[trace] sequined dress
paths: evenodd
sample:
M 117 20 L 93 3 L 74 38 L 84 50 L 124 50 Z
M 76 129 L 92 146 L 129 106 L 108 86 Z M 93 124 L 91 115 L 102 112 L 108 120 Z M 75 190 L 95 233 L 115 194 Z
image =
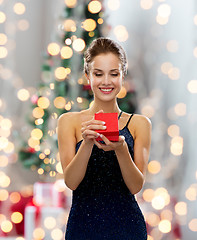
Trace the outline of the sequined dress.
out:
M 72 204 L 67 224 L 65 240 L 147 240 L 147 235 L 146 226 L 143 215 L 134 196 L 127 187 L 123 179 L 117 158 L 114 151 L 105 151 L 94 145 L 88 164 L 85 176 L 75 191 L 73 191 Z M 133 160 L 134 154 L 133 150 L 134 144 L 134 140 L 128 128 L 128 123 L 133 115 L 131 115 L 125 127 L 119 131 L 119 135 L 124 135 L 131 155 Z M 76 146 L 76 151 L 78 151 L 82 141 L 79 141 Z

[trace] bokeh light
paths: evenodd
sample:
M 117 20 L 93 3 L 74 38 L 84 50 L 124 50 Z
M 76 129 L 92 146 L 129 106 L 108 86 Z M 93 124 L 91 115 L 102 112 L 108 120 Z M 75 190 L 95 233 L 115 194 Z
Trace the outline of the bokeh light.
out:
M 45 236 L 45 231 L 41 228 L 36 228 L 33 233 L 34 240 L 35 239 L 43 239 Z
M 65 108 L 67 111 L 71 110 L 72 106 L 70 100 L 65 106 Z
M 44 111 L 41 107 L 37 107 L 33 109 L 32 114 L 35 118 L 42 118 L 44 114 Z
M 55 70 L 55 76 L 58 81 L 64 81 L 67 76 L 67 72 L 65 68 L 63 67 L 57 67 Z
M 4 12 L 0 11 L 0 23 L 4 23 L 6 19 L 6 16 Z
M 196 59 L 197 57 L 197 47 L 195 47 L 193 51 L 193 54 Z
M 65 4 L 68 6 L 66 7 L 73 8 L 77 5 L 77 0 L 65 0 Z
M 186 115 L 186 109 L 187 111 L 186 106 L 186 104 L 184 103 L 180 103 L 176 104 L 174 108 L 175 112 L 178 116 L 182 116 Z
M 61 52 L 61 56 L 63 59 L 67 59 L 71 58 L 73 54 L 73 50 L 69 47 L 68 46 L 64 46 L 63 48 L 62 46 Z
M 167 233 L 171 231 L 171 222 L 168 220 L 161 220 L 161 223 L 160 221 L 158 228 L 159 226 L 159 230 L 163 233 Z
M 163 18 L 166 18 L 170 16 L 171 14 L 171 7 L 167 4 L 161 4 L 158 8 L 158 15 Z
M 156 22 L 161 25 L 166 25 L 168 23 L 169 19 L 166 17 L 165 18 L 158 15 L 156 17 Z
M 191 93 L 197 93 L 197 80 L 192 80 L 188 82 L 187 87 L 188 91 Z
M 44 220 L 44 226 L 48 229 L 53 229 L 56 225 L 56 219 L 53 217 L 46 217 Z
M 12 230 L 13 226 L 11 222 L 8 220 L 6 220 L 2 222 L 1 225 L 1 230 L 6 233 L 8 233 Z
M 11 181 L 9 176 L 8 176 L 2 172 L 0 172 L 0 187 L 5 188 L 6 188 L 10 185 Z
M 149 118 L 152 118 L 154 116 L 155 112 L 155 110 L 152 105 L 148 104 L 147 104 L 143 106 L 141 110 L 141 113 Z
M 4 155 L 0 155 L 0 167 L 6 167 L 8 164 L 8 157 Z
M 114 33 L 118 41 L 123 42 L 127 41 L 129 36 L 128 32 L 125 26 L 121 25 L 117 25 L 114 29 Z
M 196 185 L 192 185 L 186 190 L 185 194 L 186 198 L 191 201 L 196 201 L 197 197 L 197 186 Z
M 168 135 L 172 137 L 174 137 L 179 136 L 180 132 L 180 130 L 179 126 L 172 124 L 174 125 L 171 125 L 169 126 L 167 132 L 168 130 Z
M 175 206 L 175 210 L 177 214 L 182 216 L 187 214 L 187 204 L 184 202 L 178 202 Z
M 164 62 L 161 66 L 161 69 L 162 73 L 166 74 L 167 76 L 168 74 L 168 72 L 172 69 L 170 68 L 174 68 L 173 67 L 172 63 L 168 62 Z
M 49 107 L 50 103 L 49 99 L 46 97 L 41 97 L 39 98 L 37 103 L 38 107 L 45 109 L 47 109 Z
M 53 229 L 51 233 L 52 239 L 57 240 L 61 240 L 63 237 L 63 233 L 61 229 L 55 228 L 57 229 Z
M 73 49 L 78 52 L 79 52 L 83 51 L 86 45 L 84 40 L 79 38 L 77 40 L 76 38 L 73 42 Z
M 26 9 L 25 5 L 23 3 L 19 2 L 17 3 L 15 3 L 13 9 L 16 14 L 21 15 L 25 13 Z
M 9 195 L 8 191 L 4 189 L 1 189 L 0 192 L 0 201 L 6 201 L 8 199 Z
M 193 219 L 189 222 L 188 226 L 191 231 L 196 232 L 197 232 L 197 219 Z
M 74 20 L 70 19 L 66 19 L 64 22 L 64 31 L 71 32 L 75 32 L 77 28 L 76 27 L 76 22 Z M 71 38 L 69 41 L 69 46 L 71 43 Z M 68 43 L 68 40 L 67 41 Z
M 122 86 L 120 91 L 117 96 L 119 98 L 124 98 L 126 96 L 127 92 L 126 88 L 123 86 Z
M 63 174 L 63 170 L 60 162 L 58 162 L 56 166 L 56 169 L 58 173 Z
M 172 67 L 168 72 L 168 77 L 172 80 L 178 80 L 180 77 L 180 69 L 175 67 Z
M 12 127 L 12 123 L 10 119 L 5 118 L 1 120 L 0 123 L 0 127 L 5 130 L 7 130 L 11 128 Z
M 194 19 L 194 24 L 197 25 L 197 15 L 195 15 L 193 21 Z
M 28 145 L 32 148 L 36 148 L 40 143 L 40 141 L 32 138 L 28 139 Z
M 61 109 L 65 107 L 66 102 L 65 98 L 61 97 L 56 97 L 54 100 L 54 106 L 59 109 Z
M 154 227 L 158 226 L 158 225 L 160 221 L 160 220 L 159 216 L 155 213 L 151 212 L 152 213 L 148 213 L 147 217 L 146 215 L 146 220 L 148 224 L 152 227 Z
M 152 200 L 152 204 L 153 208 L 157 209 L 155 210 L 160 210 L 164 208 L 165 206 L 165 201 L 163 197 L 161 196 L 155 196 Z
M 3 34 L 5 33 L 0 33 L 0 45 L 5 45 L 7 42 L 7 35 Z
M 0 46 L 0 59 L 3 58 L 7 57 L 8 53 L 7 48 L 2 46 Z
M 11 218 L 12 222 L 16 224 L 22 222 L 23 218 L 23 215 L 19 212 L 13 212 L 11 216 Z
M 150 188 L 146 189 L 143 191 L 143 197 L 146 202 L 151 202 L 154 196 L 154 190 L 152 189 L 148 189 Z
M 178 156 L 182 154 L 183 150 L 183 138 L 179 136 L 174 137 L 172 138 L 171 143 L 170 149 L 172 154 L 176 156 Z
M 17 96 L 19 100 L 23 101 L 27 101 L 29 99 L 30 95 L 28 90 L 24 89 L 20 89 L 17 93 Z
M 153 174 L 156 174 L 160 172 L 161 168 L 161 166 L 159 162 L 155 160 L 153 160 L 149 162 L 148 165 L 148 171 Z
M 153 4 L 153 0 L 141 0 L 140 3 L 141 8 L 145 10 L 148 10 L 152 8 Z
M 87 19 L 83 22 L 82 23 L 82 28 L 83 28 L 87 31 L 93 31 L 96 27 L 96 21 L 92 19 Z
M 88 9 L 90 12 L 94 14 L 99 12 L 101 10 L 102 6 L 100 2 L 96 0 L 91 1 L 88 5 Z
M 12 192 L 10 195 L 10 200 L 14 205 L 14 203 L 18 203 L 21 199 L 21 197 L 19 193 L 17 192 Z
M 117 10 L 120 6 L 120 0 L 108 0 L 107 5 L 109 9 L 113 11 Z
M 172 211 L 168 209 L 165 209 L 161 211 L 160 216 L 162 220 L 166 220 L 164 219 L 171 221 L 172 221 L 173 217 L 173 212 Z
M 175 40 L 171 40 L 167 42 L 167 46 L 166 46 L 168 51 L 174 53 L 178 51 L 179 46 L 177 41 Z
M 42 130 L 37 128 L 35 130 L 34 128 L 31 132 L 31 137 L 37 140 L 40 140 L 42 138 L 43 134 Z
M 17 25 L 19 30 L 24 31 L 28 30 L 30 25 L 28 21 L 26 19 L 22 19 L 18 21 Z
M 58 55 L 60 51 L 60 47 L 59 44 L 52 42 L 54 43 L 50 43 L 47 48 L 49 54 L 53 56 Z

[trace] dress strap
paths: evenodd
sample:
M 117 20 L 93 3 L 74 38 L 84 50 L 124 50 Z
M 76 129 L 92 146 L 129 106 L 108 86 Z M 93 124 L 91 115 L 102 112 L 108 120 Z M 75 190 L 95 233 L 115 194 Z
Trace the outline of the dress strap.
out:
M 122 111 L 121 111 L 118 117 L 118 119 L 121 117 L 122 113 Z
M 127 128 L 130 121 L 134 114 L 131 114 L 126 124 L 126 126 Z

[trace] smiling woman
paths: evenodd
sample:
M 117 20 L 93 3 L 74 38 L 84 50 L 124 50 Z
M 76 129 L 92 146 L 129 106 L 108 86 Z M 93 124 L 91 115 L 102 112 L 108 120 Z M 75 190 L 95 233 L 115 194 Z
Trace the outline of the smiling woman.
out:
M 117 95 L 120 91 L 126 71 L 127 62 L 124 50 L 115 42 L 107 38 L 99 38 L 94 40 L 85 53 L 84 70 L 86 76 L 91 86 L 94 96 L 94 102 L 90 108 L 79 112 L 66 113 L 60 116 L 58 120 L 58 141 L 60 157 L 66 185 L 73 190 L 73 195 L 72 204 L 68 220 L 65 239 L 68 240 L 101 240 L 105 239 L 112 240 L 116 239 L 127 240 L 143 240 L 147 239 L 147 234 L 146 227 L 143 215 L 134 196 L 143 187 L 149 154 L 151 138 L 151 123 L 149 119 L 142 115 L 134 114 L 130 114 L 121 111 L 117 103 Z M 118 113 L 119 129 L 119 138 L 117 142 L 111 142 L 103 135 L 97 133 L 96 130 L 102 130 L 106 129 L 105 122 L 94 119 L 94 115 L 99 112 L 110 113 Z M 101 142 L 96 141 L 99 135 L 103 141 Z

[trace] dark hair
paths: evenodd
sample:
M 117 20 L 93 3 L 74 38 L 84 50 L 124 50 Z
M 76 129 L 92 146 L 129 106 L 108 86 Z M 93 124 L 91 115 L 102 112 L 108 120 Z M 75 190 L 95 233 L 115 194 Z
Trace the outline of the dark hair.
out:
M 84 74 L 85 72 L 88 76 L 90 67 L 89 65 L 97 55 L 104 53 L 112 53 L 116 55 L 119 59 L 121 63 L 122 67 L 123 77 L 126 75 L 127 71 L 127 61 L 126 54 L 123 48 L 116 42 L 108 38 L 102 37 L 101 37 L 92 41 L 92 42 L 85 52 L 84 55 Z

